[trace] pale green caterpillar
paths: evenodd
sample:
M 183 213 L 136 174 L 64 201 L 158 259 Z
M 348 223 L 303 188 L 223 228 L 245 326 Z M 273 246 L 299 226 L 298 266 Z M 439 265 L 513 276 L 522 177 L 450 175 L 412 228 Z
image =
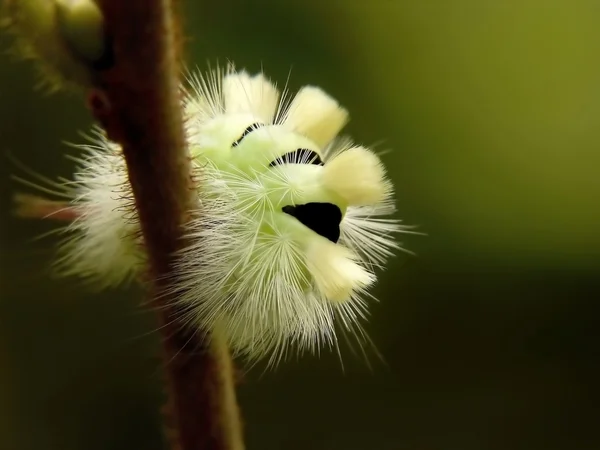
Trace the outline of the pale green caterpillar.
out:
M 363 337 L 360 321 L 367 315 L 367 290 L 376 280 L 374 272 L 398 246 L 391 235 L 404 229 L 390 216 L 394 211 L 391 183 L 387 180 L 381 160 L 369 149 L 354 145 L 347 139 L 335 138 L 348 120 L 347 111 L 319 88 L 306 86 L 290 101 L 282 100 L 276 87 L 261 74 L 254 76 L 230 68 L 192 76 L 184 100 L 187 140 L 199 187 L 197 193 L 200 207 L 186 227 L 191 244 L 178 255 L 173 285 L 185 313 L 184 321 L 201 329 L 223 333 L 234 353 L 254 360 L 267 356 L 274 362 L 290 351 L 317 351 L 324 346 L 337 346 L 336 330 Z M 69 185 L 77 219 L 67 226 L 58 266 L 62 274 L 90 278 L 103 287 L 113 286 L 138 276 L 144 264 L 140 233 L 123 159 L 119 148 L 99 134 L 94 145 L 82 145 L 81 169 Z

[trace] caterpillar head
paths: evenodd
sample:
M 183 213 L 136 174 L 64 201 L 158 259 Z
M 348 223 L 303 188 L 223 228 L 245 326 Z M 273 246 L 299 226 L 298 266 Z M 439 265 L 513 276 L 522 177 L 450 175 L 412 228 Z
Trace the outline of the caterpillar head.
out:
M 234 350 L 252 358 L 270 353 L 276 359 L 290 347 L 315 349 L 325 342 L 335 345 L 335 324 L 338 319 L 348 328 L 358 327 L 357 318 L 366 313 L 361 295 L 375 280 L 373 269 L 395 245 L 388 235 L 399 228 L 392 222 L 378 222 L 367 217 L 391 212 L 391 187 L 379 158 L 369 149 L 359 146 L 336 146 L 334 139 L 347 121 L 347 112 L 319 88 L 305 86 L 289 105 L 281 106 L 276 88 L 261 75 L 251 77 L 244 72 L 226 74 L 218 88 L 208 91 L 198 84 L 188 104 L 191 149 L 202 181 L 199 194 L 203 207 L 189 227 L 192 244 L 181 256 L 179 285 L 186 287 L 182 299 L 188 308 L 191 320 L 198 321 L 203 329 L 219 329 L 227 335 Z

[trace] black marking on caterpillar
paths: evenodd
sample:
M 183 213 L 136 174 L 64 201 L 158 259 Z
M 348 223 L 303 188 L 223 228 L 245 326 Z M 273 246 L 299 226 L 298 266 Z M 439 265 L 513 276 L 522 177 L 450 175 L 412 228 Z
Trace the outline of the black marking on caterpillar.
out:
M 265 125 L 261 123 L 254 123 L 246 128 L 238 139 L 232 143 L 232 147 L 237 147 L 246 136 L 255 130 Z
M 277 158 L 268 165 L 271 167 L 282 164 L 310 164 L 323 166 L 324 164 L 319 155 L 315 152 L 311 150 L 307 149 L 299 149 L 287 153 Z
M 283 212 L 294 217 L 311 230 L 320 235 L 335 243 L 340 239 L 340 225 L 342 218 L 342 213 L 339 207 L 330 203 L 324 203 L 312 202 L 299 205 L 289 205 L 282 208 Z

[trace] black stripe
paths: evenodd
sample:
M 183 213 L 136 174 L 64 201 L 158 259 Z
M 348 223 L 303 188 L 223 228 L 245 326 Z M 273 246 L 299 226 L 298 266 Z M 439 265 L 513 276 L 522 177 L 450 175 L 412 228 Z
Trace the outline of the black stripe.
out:
M 233 141 L 232 147 L 234 147 L 238 146 L 245 137 L 253 131 L 263 126 L 263 124 L 259 123 L 254 123 L 246 128 L 243 132 L 241 136 L 234 142 Z
M 299 149 L 287 153 L 277 158 L 268 165 L 271 167 L 282 164 L 303 164 L 324 165 L 324 164 L 319 155 L 315 152 L 311 150 L 307 149 Z
M 307 204 L 295 205 L 287 205 L 282 208 L 283 212 L 294 217 L 304 225 L 318 234 L 335 243 L 340 239 L 340 225 L 342 218 L 342 214 L 339 207 L 330 203 L 324 203 L 312 202 Z

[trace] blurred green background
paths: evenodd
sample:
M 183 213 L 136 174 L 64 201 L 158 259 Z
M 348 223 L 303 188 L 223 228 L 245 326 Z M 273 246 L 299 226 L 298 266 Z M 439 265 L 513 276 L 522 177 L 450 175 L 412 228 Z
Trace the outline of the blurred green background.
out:
M 290 88 L 319 84 L 350 110 L 352 118 L 347 130 L 358 142 L 392 150 L 383 157 L 397 188 L 399 217 L 429 236 L 404 236 L 404 245 L 418 256 L 398 255 L 381 275 L 368 331 L 387 362 L 383 365 L 371 354 L 371 370 L 361 357 L 345 351 L 345 372 L 334 354 L 301 358 L 272 372 L 250 371 L 238 392 L 245 420 L 248 449 L 376 449 L 380 450 L 599 449 L 600 317 L 600 3 L 593 1 L 370 0 L 246 1 L 191 2 L 185 2 L 189 65 L 230 60 L 253 71 L 263 69 L 282 85 L 291 69 Z M 10 216 L 10 197 L 19 187 L 8 178 L 16 170 L 3 155 L 0 170 L 0 448 L 9 450 L 162 449 L 157 411 L 161 397 L 153 318 L 139 307 L 141 296 L 135 289 L 91 294 L 72 280 L 53 280 L 46 274 L 56 238 L 32 239 L 54 227 L 51 223 L 16 220 Z M 44 96 L 35 91 L 32 66 L 0 56 L 0 153 L 10 152 L 27 165 L 49 176 L 69 176 L 73 168 L 62 141 L 78 142 L 92 122 L 79 97 L 65 95 Z M 2 50 L 8 48 L 10 39 L 1 37 Z

